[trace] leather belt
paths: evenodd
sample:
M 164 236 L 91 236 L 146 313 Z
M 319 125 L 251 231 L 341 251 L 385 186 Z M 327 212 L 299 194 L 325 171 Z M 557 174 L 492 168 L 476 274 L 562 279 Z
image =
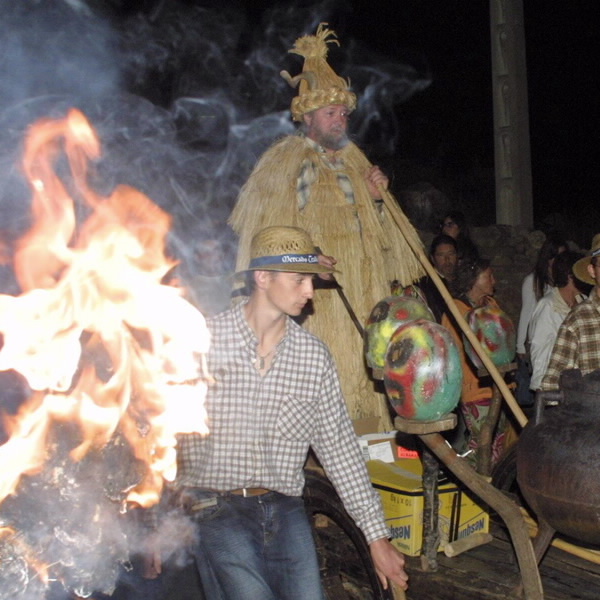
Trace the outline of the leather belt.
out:
M 238 489 L 230 490 L 229 493 L 233 495 L 241 496 L 246 497 L 251 497 L 263 495 L 269 492 L 270 490 L 263 488 L 240 488 Z

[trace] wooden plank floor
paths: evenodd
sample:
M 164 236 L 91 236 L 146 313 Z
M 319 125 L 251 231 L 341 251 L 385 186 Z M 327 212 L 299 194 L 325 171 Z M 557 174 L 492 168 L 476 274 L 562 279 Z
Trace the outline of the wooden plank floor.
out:
M 436 572 L 422 571 L 420 557 L 409 557 L 407 566 L 410 577 L 410 587 L 407 593 L 407 600 L 505 600 L 520 597 L 518 593 L 520 578 L 514 553 L 505 533 L 497 524 L 491 529 L 495 539 L 490 543 L 468 551 L 456 557 L 448 558 L 442 553 L 438 553 L 438 568 Z M 600 566 L 551 546 L 541 564 L 540 569 L 545 600 L 600 600 Z
M 520 579 L 515 557 L 505 529 L 496 522 L 492 522 L 491 530 L 494 538 L 491 543 L 472 549 L 451 559 L 442 553 L 437 554 L 438 570 L 425 572 L 421 569 L 420 557 L 407 557 L 407 568 L 410 578 L 410 586 L 406 596 L 407 600 L 511 600 L 521 598 L 518 594 Z M 541 563 L 540 571 L 544 592 L 544 600 L 600 600 L 600 565 L 584 560 L 552 546 Z M 140 595 L 140 588 L 120 585 L 110 600 L 203 600 L 195 570 L 190 564 L 181 569 L 166 569 L 155 595 Z M 365 573 L 359 567 L 355 550 L 348 538 L 337 528 L 332 526 L 324 530 L 321 549 L 336 554 L 347 572 L 346 582 L 352 580 L 354 593 L 339 595 L 328 589 L 328 597 L 367 600 L 373 600 Z

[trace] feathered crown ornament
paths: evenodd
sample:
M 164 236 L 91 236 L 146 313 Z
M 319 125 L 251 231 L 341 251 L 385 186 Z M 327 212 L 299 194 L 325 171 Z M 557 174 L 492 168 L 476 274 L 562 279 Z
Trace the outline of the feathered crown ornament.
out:
M 333 104 L 343 104 L 350 110 L 354 110 L 356 106 L 356 96 L 349 88 L 349 82 L 337 75 L 327 62 L 328 44 L 339 44 L 335 32 L 327 28 L 327 23 L 320 23 L 314 36 L 303 36 L 297 39 L 293 48 L 288 51 L 304 57 L 303 72 L 293 77 L 286 71 L 281 71 L 281 76 L 293 87 L 298 86 L 299 94 L 292 100 L 291 107 L 292 116 L 295 121 L 300 121 L 304 114 L 325 106 Z

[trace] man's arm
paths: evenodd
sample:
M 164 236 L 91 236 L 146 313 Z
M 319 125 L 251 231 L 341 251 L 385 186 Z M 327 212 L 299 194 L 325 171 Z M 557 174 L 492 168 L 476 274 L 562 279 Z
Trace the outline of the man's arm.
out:
M 388 529 L 385 523 L 380 498 L 372 486 L 360 447 L 341 393 L 335 369 L 331 363 L 324 376 L 320 387 L 322 398 L 319 408 L 319 420 L 318 433 L 313 441 L 313 447 L 328 477 L 336 489 L 346 510 L 363 532 L 368 543 L 374 565 L 384 587 L 387 588 L 387 578 L 406 590 L 408 577 L 404 570 L 404 557 L 387 539 Z
M 529 326 L 530 351 L 532 370 L 530 388 L 536 390 L 540 388 L 541 382 L 549 362 L 550 356 L 556 337 L 556 326 L 552 319 L 554 311 L 552 307 L 547 301 L 542 304 L 538 304 L 531 319 Z
M 534 310 L 536 302 L 533 286 L 533 276 L 530 274 L 524 278 L 521 288 L 521 308 L 518 325 L 517 336 L 517 345 L 516 352 L 522 359 L 526 353 L 525 341 L 526 343 L 528 328 L 532 314 Z
M 571 328 L 568 317 L 562 324 L 559 329 L 556 341 L 554 345 L 546 373 L 542 380 L 541 389 L 547 391 L 559 389 L 559 382 L 560 376 L 563 370 L 571 368 L 577 368 L 578 364 L 578 340 L 576 335 Z

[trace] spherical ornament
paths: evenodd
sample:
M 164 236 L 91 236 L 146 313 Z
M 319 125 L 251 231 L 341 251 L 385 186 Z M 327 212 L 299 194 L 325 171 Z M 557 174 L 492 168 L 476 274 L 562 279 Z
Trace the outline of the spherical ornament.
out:
M 434 322 L 423 320 L 417 320 L 398 327 L 391 337 L 388 347 L 383 372 L 384 385 L 389 399 L 397 414 L 406 419 L 427 421 L 435 420 L 452 411 L 459 402 L 462 383 L 462 368 L 458 347 L 446 328 Z
M 512 362 L 515 356 L 516 346 L 516 336 L 514 324 L 505 312 L 496 305 L 490 304 L 472 309 L 466 314 L 465 319 L 490 359 L 496 367 L 501 367 Z M 477 369 L 485 368 L 482 361 L 470 342 L 465 337 L 464 341 L 465 351 Z
M 366 359 L 369 366 L 374 369 L 383 369 L 385 362 L 385 357 L 390 337 L 399 326 L 416 319 L 434 320 L 434 316 L 426 304 L 416 297 L 412 296 L 389 296 L 378 303 L 373 309 L 366 323 L 365 330 L 367 337 Z
M 422 291 L 419 286 L 412 284 L 405 286 L 403 286 L 396 280 L 391 283 L 391 290 L 392 296 L 404 296 L 413 297 L 419 299 L 426 304 L 427 302 L 425 297 Z

